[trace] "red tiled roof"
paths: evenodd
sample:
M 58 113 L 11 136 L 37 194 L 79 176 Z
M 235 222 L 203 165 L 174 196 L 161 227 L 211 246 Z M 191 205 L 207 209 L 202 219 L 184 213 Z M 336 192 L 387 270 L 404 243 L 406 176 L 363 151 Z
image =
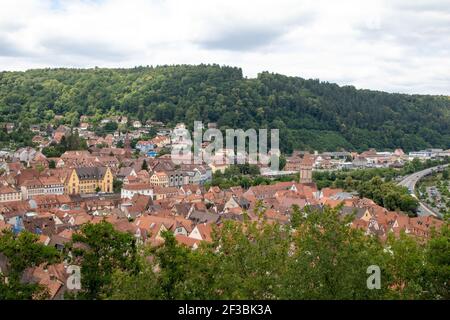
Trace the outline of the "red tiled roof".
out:
M 191 248 L 195 246 L 193 245 L 197 245 L 202 241 L 196 239 L 190 238 L 187 236 L 181 234 L 177 234 L 175 237 L 175 238 L 178 242 L 179 243 L 187 246 Z

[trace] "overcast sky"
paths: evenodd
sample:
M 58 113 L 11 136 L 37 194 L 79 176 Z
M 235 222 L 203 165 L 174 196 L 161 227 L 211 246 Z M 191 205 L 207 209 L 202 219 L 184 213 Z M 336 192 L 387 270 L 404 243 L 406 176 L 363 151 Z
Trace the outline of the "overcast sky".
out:
M 262 70 L 307 78 L 316 78 L 345 85 L 396 92 L 438 94 L 450 95 L 450 0 L 312 0 L 285 0 L 259 1 L 238 0 L 0 0 L 0 70 L 22 70 L 45 67 L 131 67 L 139 65 L 215 63 L 242 67 L 245 76 L 254 77 Z

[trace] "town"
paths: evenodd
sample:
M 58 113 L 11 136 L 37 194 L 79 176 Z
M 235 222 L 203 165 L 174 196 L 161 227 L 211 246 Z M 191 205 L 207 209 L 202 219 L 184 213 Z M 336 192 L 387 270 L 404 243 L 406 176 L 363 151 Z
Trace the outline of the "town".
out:
M 217 161 L 207 164 L 174 164 L 169 153 L 176 142 L 171 139 L 172 131 L 186 127 L 182 122 L 172 129 L 160 122 L 148 121 L 144 124 L 137 120 L 131 121 L 124 115 L 102 119 L 96 131 L 91 131 L 89 116 L 81 116 L 78 127 L 63 125 L 42 127 L 31 125 L 33 145 L 12 150 L 5 149 L 0 152 L 0 230 L 8 229 L 16 233 L 26 230 L 39 236 L 39 243 L 62 250 L 76 232 L 87 223 L 95 224 L 106 220 L 119 231 L 131 233 L 139 243 L 159 246 L 165 241 L 161 234 L 165 231 L 172 232 L 177 242 L 194 250 L 203 242 L 211 241 L 213 228 L 228 220 L 243 221 L 244 216 L 257 221 L 256 209 L 263 206 L 265 220 L 271 223 L 288 224 L 291 220 L 293 208 L 313 208 L 320 211 L 325 207 L 338 208 L 343 216 L 354 215 L 352 227 L 362 229 L 367 234 L 384 239 L 391 233 L 398 235 L 402 231 L 424 240 L 430 236 L 432 229 L 439 228 L 443 221 L 431 215 L 410 216 L 400 211 L 389 210 L 369 199 L 339 188 L 318 188 L 313 179 L 313 171 L 334 171 L 367 168 L 400 168 L 412 160 L 443 159 L 450 156 L 450 150 L 434 149 L 405 153 L 400 149 L 389 152 L 371 149 L 361 153 L 345 151 L 333 152 L 319 152 L 297 151 L 286 157 L 284 168 L 275 172 L 267 166 L 259 165 L 260 175 L 272 178 L 287 176 L 287 181 L 274 181 L 270 184 L 258 185 L 247 187 L 237 186 L 222 188 L 211 183 L 216 172 L 225 173 L 233 164 Z M 61 263 L 49 266 L 37 266 L 29 271 L 29 280 L 48 286 L 51 298 L 59 298 L 66 291 L 67 265 Z M 234 151 L 224 149 L 215 153 L 220 158 Z M 4 256 L 0 254 L 0 271 L 6 267 Z M 9 133 L 16 129 L 9 123 L 3 126 Z M 207 127 L 214 128 L 217 124 L 209 123 Z

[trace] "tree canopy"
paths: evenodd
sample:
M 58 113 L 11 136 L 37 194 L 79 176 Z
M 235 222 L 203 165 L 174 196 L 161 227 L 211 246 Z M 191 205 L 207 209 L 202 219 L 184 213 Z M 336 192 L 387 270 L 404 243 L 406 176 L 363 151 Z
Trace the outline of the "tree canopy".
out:
M 23 273 L 27 268 L 36 267 L 44 263 L 49 264 L 58 262 L 61 258 L 58 252 L 54 247 L 46 246 L 38 241 L 39 237 L 36 235 L 26 231 L 21 232 L 17 235 L 10 230 L 4 230 L 0 235 L 0 253 L 6 257 L 7 261 L 7 270 L 1 270 L 5 273 L 0 272 L 0 300 L 5 299 L 14 299 L 12 300 L 39 298 L 47 298 L 47 288 L 34 283 L 24 283 L 22 280 Z
M 196 251 L 177 243 L 171 232 L 164 232 L 165 244 L 147 252 L 153 259 L 143 259 L 141 272 L 116 271 L 114 278 L 110 299 L 447 299 L 449 295 L 448 273 L 449 269 L 449 237 L 447 224 L 426 243 L 418 240 L 404 233 L 397 237 L 389 235 L 385 243 L 375 237 L 365 235 L 362 231 L 349 226 L 352 217 L 341 218 L 337 209 L 326 208 L 322 213 L 307 207 L 304 211 L 296 208 L 296 217 L 291 226 L 266 222 L 262 215 L 259 221 L 243 220 L 245 222 L 225 221 L 223 225 L 215 230 L 212 243 L 203 243 Z M 368 266 L 379 266 L 381 273 L 380 289 L 367 289 Z
M 214 65 L 174 65 L 176 66 L 138 67 L 130 69 L 37 69 L 24 72 L 0 72 L 0 115 L 3 122 L 38 124 L 54 121 L 55 115 L 64 115 L 63 123 L 76 124 L 81 115 L 90 115 L 95 123 L 104 116 L 114 114 L 125 114 L 131 118 L 143 121 L 150 119 L 172 124 L 182 121 L 192 127 L 195 119 L 205 122 L 217 122 L 220 128 L 276 128 L 280 130 L 281 148 L 287 152 L 297 149 L 337 150 L 341 148 L 361 150 L 371 147 L 383 149 L 400 147 L 407 150 L 435 147 L 450 148 L 450 102 L 449 97 L 396 94 L 366 90 L 358 90 L 351 86 L 339 86 L 335 84 L 263 72 L 255 78 L 244 78 L 240 68 Z M 0 133 L 1 141 L 9 138 Z

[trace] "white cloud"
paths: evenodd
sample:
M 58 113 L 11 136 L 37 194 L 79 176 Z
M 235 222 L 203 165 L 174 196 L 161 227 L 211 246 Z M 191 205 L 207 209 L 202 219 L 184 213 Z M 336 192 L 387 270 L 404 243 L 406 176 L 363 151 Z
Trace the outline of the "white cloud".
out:
M 0 70 L 20 70 L 39 67 L 91 67 L 95 66 L 116 67 L 131 67 L 136 65 L 218 63 L 242 67 L 245 75 L 252 77 L 264 70 L 308 78 L 316 78 L 345 85 L 399 92 L 442 94 L 450 95 L 450 7 L 445 0 L 422 0 L 418 1 L 400 0 L 368 0 L 363 2 L 355 0 L 332 1 L 316 0 L 239 1 L 235 0 L 165 0 L 0 0 Z

